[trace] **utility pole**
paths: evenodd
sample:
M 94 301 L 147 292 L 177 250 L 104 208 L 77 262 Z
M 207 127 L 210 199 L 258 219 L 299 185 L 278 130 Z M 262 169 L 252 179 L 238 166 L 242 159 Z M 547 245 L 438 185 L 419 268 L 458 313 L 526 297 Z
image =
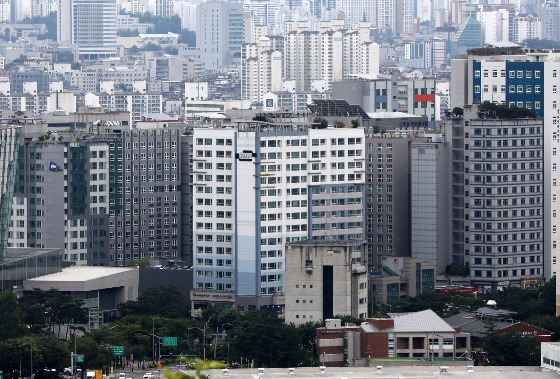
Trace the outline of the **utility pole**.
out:
M 204 363 L 206 360 L 206 332 L 205 334 L 206 323 L 203 328 L 203 357 Z
M 30 368 L 30 378 L 33 379 L 33 342 L 31 339 L 31 351 Z
M 216 360 L 216 353 L 217 345 L 218 331 L 218 327 L 216 327 L 216 332 L 214 344 L 214 360 Z

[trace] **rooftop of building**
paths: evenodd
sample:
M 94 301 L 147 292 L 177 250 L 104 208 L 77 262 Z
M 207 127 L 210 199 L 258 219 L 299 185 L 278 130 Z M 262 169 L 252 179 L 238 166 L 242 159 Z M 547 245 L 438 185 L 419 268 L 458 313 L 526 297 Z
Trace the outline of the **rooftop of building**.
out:
M 33 279 L 34 282 L 47 282 L 51 283 L 58 282 L 81 282 L 98 279 L 132 271 L 138 269 L 135 267 L 119 267 L 97 266 L 73 266 L 71 267 L 65 268 L 60 272 L 55 273 L 39 277 Z
M 351 378 L 355 379 L 384 378 L 439 378 L 443 376 L 455 378 L 486 379 L 490 376 L 494 379 L 534 379 L 558 378 L 557 373 L 543 370 L 539 367 L 497 366 L 477 366 L 472 368 L 472 372 L 468 372 L 467 361 L 464 365 L 456 366 L 446 366 L 444 362 L 425 363 L 425 366 L 415 365 L 402 365 L 382 366 L 382 362 L 372 361 L 372 367 L 326 367 L 322 373 L 320 367 L 302 367 L 294 368 L 292 375 L 288 368 L 266 368 L 260 375 L 257 368 L 228 370 L 228 376 L 241 379 L 268 378 L 297 378 L 301 379 L 312 378 Z M 216 378 L 223 377 L 223 369 L 210 370 L 209 378 Z M 381 366 L 380 374 L 375 366 Z M 441 367 L 446 367 L 443 373 Z
M 393 314 L 394 325 L 393 332 L 424 332 L 428 331 L 433 332 L 454 332 L 455 330 L 446 322 L 434 312 L 429 309 L 424 311 L 398 314 Z
M 402 112 L 368 112 L 367 115 L 372 119 L 387 119 L 392 118 L 390 119 L 399 118 L 425 118 L 427 117 L 422 115 L 418 115 Z
M 475 336 L 481 337 L 488 333 L 490 327 L 495 331 L 499 331 L 515 325 L 521 324 L 550 333 L 549 331 L 543 328 L 517 321 L 511 318 L 503 318 L 483 317 L 476 312 L 462 312 L 458 314 L 447 318 L 445 320 L 450 326 L 460 328 L 462 332 L 470 333 Z M 488 324 L 486 320 L 493 319 L 492 325 Z
M 361 245 L 367 243 L 366 241 L 362 240 L 320 240 L 308 239 L 300 241 L 287 243 L 287 246 L 317 246 L 322 247 L 337 246 L 343 246 L 348 247 Z

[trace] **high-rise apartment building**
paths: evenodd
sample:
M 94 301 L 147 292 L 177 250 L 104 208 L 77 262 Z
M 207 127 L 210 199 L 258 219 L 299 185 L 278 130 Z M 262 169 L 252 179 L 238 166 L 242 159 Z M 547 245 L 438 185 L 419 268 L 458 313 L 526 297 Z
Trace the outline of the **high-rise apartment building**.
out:
M 196 11 L 197 16 L 196 33 L 196 43 L 197 49 L 200 49 L 200 59 L 204 61 L 207 69 L 214 69 L 220 66 L 239 63 L 240 55 L 240 48 L 244 41 L 243 3 L 230 3 L 218 1 L 208 1 L 200 4 Z
M 511 37 L 511 41 L 519 44 L 523 42 L 528 39 L 541 39 L 542 33 L 542 23 L 541 18 L 535 14 L 531 13 L 518 13 L 513 19 L 513 36 Z
M 181 242 L 180 221 L 181 209 L 180 144 L 181 128 L 169 125 L 167 127 L 155 128 L 126 129 L 116 128 L 109 132 L 120 134 L 120 138 L 109 144 L 109 259 L 110 265 L 123 265 L 127 260 L 145 258 L 177 259 L 181 257 Z
M 354 30 L 345 29 L 343 24 L 334 20 L 328 23 L 321 23 L 318 31 L 311 31 L 305 26 L 288 25 L 285 38 L 284 51 L 284 80 L 296 80 L 296 91 L 310 91 L 316 82 L 322 82 L 324 87 L 329 91 L 332 82 L 339 81 L 354 75 L 377 75 L 379 71 L 379 46 L 370 40 L 368 23 L 361 22 L 353 26 Z
M 171 17 L 174 15 L 174 1 L 172 0 L 156 0 L 155 4 L 156 6 L 155 11 L 156 9 L 155 15 L 157 16 L 166 18 Z
M 117 53 L 116 39 L 117 35 L 117 8 L 115 0 L 58 0 L 57 25 L 57 42 L 60 44 L 70 44 L 79 46 L 79 54 L 82 59 L 90 60 L 115 56 Z
M 236 127 L 193 130 L 193 223 L 194 289 L 200 295 L 216 293 L 221 297 L 224 293 L 234 294 L 236 304 L 253 305 L 272 305 L 272 295 L 284 293 L 285 243 L 308 239 L 363 239 L 364 233 L 363 217 L 364 199 L 364 129 L 311 129 L 306 121 L 286 115 L 280 115 L 283 122 L 278 124 L 241 124 Z M 194 297 L 194 308 L 198 309 L 206 305 Z
M 471 282 L 485 290 L 495 291 L 498 287 L 511 285 L 520 286 L 527 282 L 544 278 L 543 260 L 544 236 L 543 226 L 545 179 L 543 149 L 543 118 L 497 118 L 492 109 L 488 113 L 480 112 L 479 106 L 465 106 L 464 117 L 445 119 L 446 138 L 451 147 L 452 229 L 452 251 L 454 263 L 466 263 L 471 269 Z
M 181 228 L 180 128 L 174 126 L 133 129 L 121 126 L 99 126 L 98 133 L 91 135 L 84 134 L 83 139 L 70 136 L 50 137 L 25 141 L 22 151 L 15 189 L 9 241 L 11 247 L 52 247 L 63 248 L 65 252 L 64 260 L 75 262 L 79 264 L 120 266 L 133 259 L 152 258 L 165 260 L 182 258 Z
M 558 163 L 557 155 L 560 148 L 558 126 L 560 122 L 560 110 L 557 96 L 560 86 L 560 64 L 557 60 L 560 55 L 556 53 L 529 53 L 516 55 L 471 55 L 466 59 L 457 59 L 452 61 L 451 94 L 451 108 L 486 101 L 495 102 L 524 107 L 534 110 L 538 116 L 543 118 L 542 139 L 543 143 L 541 148 L 543 156 L 542 171 L 543 176 L 542 245 L 544 257 L 544 277 L 549 278 L 556 274 L 557 248 L 557 189 L 559 180 L 557 167 Z M 492 54 L 494 50 L 490 49 L 487 54 Z M 496 50 L 498 54 L 506 52 Z
M 107 263 L 109 198 L 109 180 L 108 145 L 106 141 L 83 141 L 76 143 L 49 140 L 47 141 L 28 141 L 23 146 L 14 193 L 13 212 L 10 224 L 10 237 L 8 241 L 11 247 L 54 247 L 64 249 L 64 260 L 82 264 L 102 265 Z
M 346 26 L 349 28 L 353 25 L 360 22 L 367 22 L 371 24 L 375 25 L 376 19 L 377 1 L 373 0 L 343 0 L 337 3 L 337 7 L 340 12 L 344 13 Z
M 445 272 L 446 266 L 452 263 L 450 251 L 451 245 L 450 227 L 451 213 L 451 182 L 449 164 L 449 145 L 443 141 L 441 135 L 434 135 L 429 141 L 425 138 L 417 138 L 411 144 L 410 169 L 410 224 L 411 256 L 420 258 L 424 261 L 434 262 L 438 273 Z
M 273 50 L 270 39 L 266 37 L 261 37 L 257 43 L 251 44 L 244 44 L 241 48 L 241 97 L 257 103 L 264 103 L 264 97 L 268 92 L 275 91 L 280 91 L 282 88 L 282 56 L 281 52 Z
M 377 134 L 366 135 L 366 215 L 365 219 L 368 254 L 368 270 L 373 271 L 378 269 L 382 262 L 382 257 L 405 256 L 410 256 L 410 213 L 409 194 L 410 190 L 409 181 L 409 162 L 410 138 L 408 134 L 393 133 Z
M 557 1 L 552 1 L 548 0 L 540 7 L 541 27 L 541 38 L 548 39 L 556 41 L 560 39 L 560 9 Z

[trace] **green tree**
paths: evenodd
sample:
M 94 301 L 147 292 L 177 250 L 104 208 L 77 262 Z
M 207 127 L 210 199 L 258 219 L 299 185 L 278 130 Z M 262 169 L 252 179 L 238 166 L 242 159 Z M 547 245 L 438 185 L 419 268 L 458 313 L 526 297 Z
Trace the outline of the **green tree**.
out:
M 452 111 L 453 114 L 458 117 L 463 116 L 464 110 L 463 112 L 463 108 L 459 107 L 454 107 Z
M 110 349 L 110 345 L 116 345 L 114 342 L 109 345 L 104 346 L 99 344 L 90 336 L 85 336 L 77 339 L 77 349 L 79 353 L 84 355 L 84 366 L 91 368 L 100 368 L 104 366 L 110 366 L 112 359 L 112 354 Z
M 151 42 L 149 42 L 137 50 L 142 51 L 161 51 L 162 49 L 162 47 Z
M 536 111 L 522 107 L 518 107 L 514 105 L 510 106 L 503 104 L 496 104 L 486 101 L 479 105 L 478 112 L 478 118 L 501 119 L 526 118 L 536 118 Z
M 176 47 L 168 46 L 163 49 L 165 54 L 174 55 L 178 55 L 178 48 Z
M 445 273 L 448 275 L 455 276 L 459 276 L 466 277 L 470 276 L 470 269 L 467 267 L 454 264 L 453 264 L 446 266 Z
M 127 37 L 134 37 L 139 36 L 139 32 L 138 29 L 126 29 L 124 30 L 118 30 L 117 33 L 118 36 Z
M 23 336 L 26 332 L 26 328 L 24 322 L 24 315 L 19 306 L 16 295 L 10 291 L 2 291 L 0 294 L 0 320 L 3 320 L 0 323 L 0 341 Z
M 187 317 L 189 314 L 183 295 L 176 286 L 165 286 L 161 285 L 149 288 L 144 292 L 139 295 L 137 300 L 127 301 L 118 305 L 117 308 L 122 316 L 133 315 L 158 315 L 164 317 L 172 318 Z
M 180 35 L 178 42 L 182 44 L 186 44 L 190 47 L 195 47 L 196 45 L 196 36 L 195 32 L 190 30 L 182 29 Z
M 138 259 L 128 260 L 126 262 L 126 266 L 139 266 L 139 268 L 148 268 L 149 266 L 149 259 L 147 258 L 142 258 Z M 126 90 L 126 86 L 124 86 L 124 90 Z
M 529 336 L 522 336 L 519 332 L 509 333 L 500 334 L 492 333 L 485 337 L 483 344 L 484 350 L 488 352 L 488 359 L 491 365 L 509 366 L 540 365 L 540 344 L 537 337 Z
M 295 325 L 286 325 L 276 314 L 266 311 L 249 310 L 246 314 L 240 315 L 239 319 L 235 321 L 232 330 L 228 333 L 231 349 L 231 356 L 246 358 L 250 361 L 254 361 L 258 367 L 289 367 L 309 362 L 310 358 L 309 354 L 301 345 L 302 340 Z
M 20 21 L 20 23 L 29 24 L 45 24 L 47 31 L 44 35 L 37 35 L 38 39 L 48 39 L 57 40 L 57 12 L 50 12 L 47 16 L 43 17 L 38 16 L 31 18 L 26 18 Z
M 358 119 L 355 119 L 351 120 L 352 129 L 353 128 L 358 128 L 360 125 L 360 121 Z
M 560 317 L 549 315 L 535 315 L 530 317 L 526 321 L 526 323 L 532 325 L 543 328 L 552 332 L 551 338 L 554 343 L 560 341 Z
M 317 128 L 322 129 L 326 129 L 328 126 L 328 122 L 326 119 L 318 117 L 319 118 L 315 118 L 313 122 L 316 124 L 318 124 L 317 127 Z

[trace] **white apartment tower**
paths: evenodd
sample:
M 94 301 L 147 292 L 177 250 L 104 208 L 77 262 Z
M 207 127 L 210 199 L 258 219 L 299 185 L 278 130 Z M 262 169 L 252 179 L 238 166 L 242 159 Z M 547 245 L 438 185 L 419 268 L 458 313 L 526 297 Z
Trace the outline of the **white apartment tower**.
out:
M 364 162 L 364 129 L 308 129 L 305 124 L 289 123 L 289 116 L 282 125 L 245 124 L 234 127 L 193 130 L 193 219 L 194 289 L 200 295 L 206 293 L 233 294 L 238 304 L 246 303 L 259 306 L 271 304 L 273 294 L 284 294 L 285 243 L 308 239 L 363 240 Z
M 292 31 L 286 33 L 284 51 L 284 80 L 296 80 L 296 91 L 307 91 L 312 90 L 314 82 L 325 81 L 326 90 L 330 90 L 332 81 L 339 81 L 353 75 L 377 75 L 379 70 L 379 46 L 370 40 L 368 23 L 359 23 L 355 25 L 353 30 L 346 30 L 338 20 L 334 20 L 330 23 L 321 23 L 319 31 L 311 31 L 304 27 L 287 28 Z
M 88 59 L 96 59 L 114 56 L 117 54 L 117 47 L 116 43 L 117 31 L 117 8 L 115 0 L 58 0 L 57 27 L 57 42 L 60 44 L 67 44 L 78 45 L 81 58 Z
M 269 38 L 262 36 L 257 43 L 249 44 L 243 44 L 241 52 L 242 56 L 241 63 L 241 97 L 257 103 L 262 103 L 266 94 L 271 91 L 280 91 L 282 88 L 282 56 L 281 52 L 273 50 Z
M 345 22 L 347 27 L 349 28 L 353 25 L 360 22 L 366 22 L 371 25 L 371 24 L 375 25 L 376 19 L 377 1 L 371 0 L 343 0 L 337 3 L 337 7 L 339 11 L 345 14 Z

